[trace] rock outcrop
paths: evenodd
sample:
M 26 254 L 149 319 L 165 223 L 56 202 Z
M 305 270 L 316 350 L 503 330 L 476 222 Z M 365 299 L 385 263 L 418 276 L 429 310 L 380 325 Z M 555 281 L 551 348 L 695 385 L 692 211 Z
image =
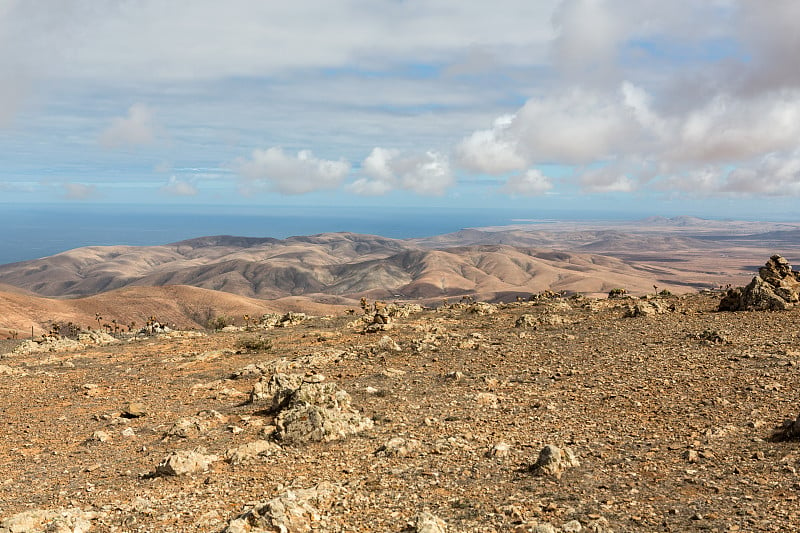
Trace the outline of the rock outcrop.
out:
M 269 500 L 258 504 L 251 510 L 229 522 L 223 533 L 307 532 L 313 529 L 320 529 L 321 514 L 331 506 L 332 501 L 340 490 L 337 486 L 324 482 L 306 489 L 288 490 Z
M 747 286 L 729 289 L 719 304 L 719 311 L 748 311 L 771 310 L 786 310 L 800 302 L 800 272 L 794 271 L 788 261 L 779 255 L 773 255 L 765 265 L 759 269 L 759 272 Z
M 374 421 L 363 416 L 351 406 L 351 398 L 349 394 L 332 383 L 322 383 L 322 376 L 315 380 L 307 379 L 300 375 L 284 374 L 274 374 L 269 380 L 262 380 L 255 385 L 250 397 L 254 402 L 265 401 L 270 411 L 277 412 L 275 422 L 277 427 L 273 437 L 280 441 L 294 444 L 316 441 L 331 441 L 341 439 L 372 427 Z
M 155 474 L 159 476 L 178 476 L 203 472 L 208 470 L 211 465 L 220 459 L 217 455 L 206 455 L 199 451 L 181 450 L 176 452 L 172 452 L 159 463 L 156 468 Z
M 75 533 L 84 533 L 92 529 L 92 521 L 100 516 L 100 513 L 83 511 L 79 508 L 72 508 L 48 510 L 39 509 L 22 512 L 0 521 L 0 533 L 66 532 Z

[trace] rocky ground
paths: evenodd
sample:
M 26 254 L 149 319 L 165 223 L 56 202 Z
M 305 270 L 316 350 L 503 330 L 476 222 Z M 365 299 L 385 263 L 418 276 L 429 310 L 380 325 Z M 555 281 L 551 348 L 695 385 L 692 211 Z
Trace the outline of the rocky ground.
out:
M 721 293 L 650 299 L 550 299 L 501 305 L 456 304 L 392 319 L 389 329 L 367 334 L 359 314 L 299 320 L 281 327 L 210 334 L 180 333 L 62 352 L 5 354 L 0 363 L 0 532 L 11 531 L 472 531 L 791 531 L 800 529 L 800 442 L 771 440 L 774 428 L 800 411 L 797 370 L 800 359 L 800 307 L 783 311 L 717 312 Z M 538 457 L 547 445 L 551 460 Z

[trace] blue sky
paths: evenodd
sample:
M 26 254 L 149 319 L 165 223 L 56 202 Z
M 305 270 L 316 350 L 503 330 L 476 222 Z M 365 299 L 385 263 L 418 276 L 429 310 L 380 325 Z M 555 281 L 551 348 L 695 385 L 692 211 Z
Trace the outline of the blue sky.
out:
M 0 202 L 20 204 L 167 204 L 519 207 L 573 209 L 606 206 L 612 210 L 742 218 L 792 216 L 800 188 L 800 39 L 794 25 L 800 18 L 800 3 L 791 0 L 747 1 L 499 0 L 490 4 L 457 0 L 368 0 L 269 2 L 254 0 L 90 1 L 0 0 Z

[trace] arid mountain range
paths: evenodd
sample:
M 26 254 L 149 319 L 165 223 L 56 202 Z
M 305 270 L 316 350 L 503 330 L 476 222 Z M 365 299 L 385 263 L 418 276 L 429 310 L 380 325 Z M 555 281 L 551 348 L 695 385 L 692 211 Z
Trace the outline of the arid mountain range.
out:
M 421 239 L 400 240 L 371 235 L 332 233 L 283 239 L 213 236 L 157 246 L 103 246 L 78 248 L 45 258 L 0 266 L 0 298 L 4 308 L 0 330 L 31 328 L 29 323 L 67 319 L 90 324 L 96 312 L 112 314 L 123 324 L 154 314 L 183 325 L 202 325 L 202 316 L 313 308 L 318 311 L 327 306 L 356 307 L 361 297 L 433 304 L 466 296 L 488 301 L 506 301 L 547 290 L 599 296 L 618 286 L 636 295 L 663 289 L 676 293 L 747 282 L 754 268 L 775 252 L 795 263 L 800 262 L 800 224 L 714 221 L 685 217 L 673 219 L 653 218 L 638 222 L 592 223 L 542 221 L 514 226 L 474 229 Z

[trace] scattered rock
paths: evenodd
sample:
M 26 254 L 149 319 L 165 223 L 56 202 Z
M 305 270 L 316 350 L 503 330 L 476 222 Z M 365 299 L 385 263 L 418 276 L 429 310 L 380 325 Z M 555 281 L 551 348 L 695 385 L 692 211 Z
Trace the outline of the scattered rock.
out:
M 800 440 L 800 415 L 795 420 L 787 419 L 773 433 L 772 440 L 779 441 Z
M 427 511 L 423 511 L 415 517 L 413 524 L 414 530 L 417 533 L 445 533 L 447 529 L 446 523 L 441 519 Z
M 476 302 L 467 307 L 467 312 L 474 314 L 478 316 L 484 316 L 493 314 L 497 313 L 498 309 L 495 305 L 484 302 Z
M 111 435 L 103 430 L 95 431 L 87 441 L 90 442 L 98 442 L 103 443 L 111 441 Z
M 554 327 L 566 325 L 573 323 L 570 319 L 559 314 L 551 314 L 553 313 L 540 316 L 536 316 L 531 314 L 523 314 L 516 320 L 515 325 L 516 328 L 538 328 L 544 326 Z
M 714 330 L 706 329 L 695 337 L 705 344 L 711 345 L 722 344 L 731 344 L 724 335 L 718 331 Z
M 579 462 L 573 453 L 569 448 L 560 448 L 554 445 L 546 445 L 540 452 L 538 459 L 530 468 L 531 472 L 537 475 L 548 475 L 560 478 L 565 470 L 570 467 L 579 466 Z
M 661 300 L 654 299 L 652 300 L 648 300 L 638 301 L 628 307 L 625 312 L 625 317 L 630 317 L 651 316 L 673 312 L 676 310 L 674 304 L 670 304 Z
M 609 522 L 606 518 L 601 516 L 601 517 L 594 519 L 587 523 L 585 530 L 589 533 L 614 533 L 613 529 L 610 526 Z
M 788 261 L 779 255 L 773 255 L 765 265 L 759 269 L 759 272 L 747 286 L 729 289 L 719 304 L 719 311 L 785 310 L 800 302 L 800 272 L 794 271 Z
M 379 351 L 393 351 L 398 352 L 403 350 L 390 336 L 383 335 L 376 345 L 376 349 Z
M 404 457 L 420 450 L 421 449 L 421 445 L 420 441 L 413 439 L 408 439 L 400 437 L 394 437 L 381 446 L 375 453 L 376 456 L 389 457 Z
M 583 531 L 583 527 L 578 520 L 572 520 L 562 524 L 561 529 L 565 533 L 579 533 Z
M 226 422 L 228 419 L 215 410 L 204 410 L 194 416 L 186 417 L 177 420 L 164 434 L 164 439 L 176 438 L 183 439 L 196 437 L 206 432 L 214 426 Z
M 557 529 L 549 523 L 545 522 L 540 522 L 535 520 L 524 523 L 513 529 L 514 533 L 557 533 Z
M 444 379 L 448 381 L 457 382 L 461 381 L 464 377 L 463 373 L 459 371 L 451 371 L 453 372 L 449 372 L 444 375 Z
M 90 344 L 101 346 L 120 343 L 120 340 L 105 332 L 101 331 L 91 331 L 86 333 L 80 333 L 77 337 L 78 342 L 89 345 Z
M 537 326 L 536 316 L 529 314 L 523 314 L 516 320 L 515 325 L 516 328 L 531 328 Z
M 29 355 L 34 353 L 61 352 L 75 351 L 85 349 L 86 345 L 80 342 L 66 338 L 45 337 L 44 339 L 38 341 L 34 340 L 25 340 L 13 350 L 12 354 L 23 355 Z
M 147 409 L 143 403 L 138 402 L 134 402 L 128 404 L 123 410 L 121 416 L 125 418 L 138 418 L 143 417 L 147 415 Z
M 341 489 L 330 483 L 324 482 L 310 488 L 295 490 L 288 490 L 269 500 L 258 504 L 252 509 L 229 522 L 223 533 L 270 533 L 277 532 L 284 533 L 307 532 L 313 530 L 325 530 L 319 526 L 322 519 L 321 513 L 329 508 L 334 497 Z
M 476 403 L 480 406 L 487 407 L 493 409 L 497 408 L 499 404 L 499 399 L 494 393 L 483 392 L 476 395 Z
M 499 442 L 492 446 L 488 451 L 486 455 L 489 457 L 500 458 L 508 458 L 511 454 L 511 446 L 504 442 Z
M 281 450 L 280 446 L 273 442 L 262 440 L 256 440 L 228 450 L 225 453 L 225 460 L 231 464 L 236 465 L 252 461 L 257 458 L 261 457 L 265 457 Z
M 221 459 L 215 455 L 206 455 L 198 451 L 181 450 L 176 452 L 172 452 L 157 465 L 155 472 L 156 475 L 165 476 L 177 476 L 202 472 L 207 471 L 211 464 Z
M 36 533 L 40 532 L 69 533 L 86 533 L 92 528 L 92 520 L 102 517 L 103 513 L 88 512 L 78 508 L 63 508 L 65 509 L 45 510 L 38 509 L 22 512 L 0 521 L 0 533 Z

